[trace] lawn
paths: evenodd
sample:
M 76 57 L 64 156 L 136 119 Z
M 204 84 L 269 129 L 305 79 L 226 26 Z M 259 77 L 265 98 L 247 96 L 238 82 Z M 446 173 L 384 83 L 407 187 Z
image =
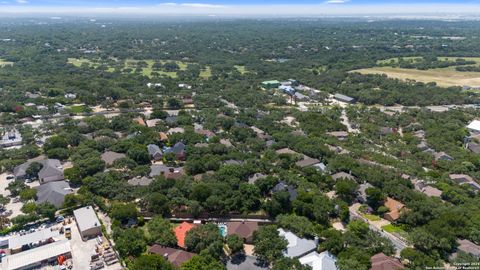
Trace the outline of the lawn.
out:
M 427 70 L 408 69 L 389 67 L 374 67 L 356 70 L 352 71 L 364 74 L 384 74 L 391 78 L 403 80 L 413 80 L 426 83 L 432 82 L 436 82 L 438 86 L 446 87 L 455 86 L 462 86 L 466 85 L 473 86 L 480 86 L 480 72 L 460 72 L 455 70 L 455 67 L 442 68 Z
M 480 57 L 437 57 L 439 61 L 454 61 L 457 59 L 464 59 L 468 61 L 474 61 L 478 63 L 476 64 L 480 64 Z M 398 63 L 400 58 L 388 58 L 390 59 L 379 60 L 377 61 L 377 65 L 384 65 L 394 63 Z M 423 58 L 421 57 L 401 57 L 402 59 L 406 61 L 411 61 L 420 60 Z
M 392 225 L 394 224 L 390 224 L 388 225 L 382 226 L 382 229 L 387 232 L 393 234 L 397 234 L 405 238 L 407 236 L 407 232 L 401 227 L 403 226 Z
M 371 214 L 363 214 L 361 215 L 371 221 L 379 221 L 382 219 L 379 216 Z
M 248 72 L 245 66 L 241 65 L 234 65 L 235 68 L 243 75 L 247 73 L 248 73 Z
M 71 106 L 68 108 L 71 113 L 78 114 L 82 113 L 86 111 L 86 109 L 85 105 L 78 105 L 76 106 Z
M 212 76 L 211 69 L 208 65 L 205 69 L 202 69 L 199 76 L 204 79 L 207 79 L 211 77 Z
M 11 66 L 15 63 L 8 61 L 7 61 L 3 59 L 0 59 L 0 67 Z

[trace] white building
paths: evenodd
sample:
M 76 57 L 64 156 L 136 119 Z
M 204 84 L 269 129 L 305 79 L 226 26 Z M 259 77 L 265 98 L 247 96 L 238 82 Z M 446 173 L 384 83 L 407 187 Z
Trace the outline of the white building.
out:
M 2 259 L 1 268 L 3 270 L 17 270 L 38 269 L 42 269 L 51 263 L 56 263 L 59 256 L 64 256 L 65 259 L 71 258 L 71 248 L 70 244 L 68 240 L 63 240 L 52 243 L 36 248 L 25 251 L 17 254 L 12 255 L 8 255 Z
M 53 231 L 50 229 L 44 229 L 42 230 L 36 231 L 28 234 L 12 236 L 12 237 L 8 239 L 8 249 L 10 249 L 11 254 L 17 253 L 21 252 L 24 247 L 29 247 L 30 249 L 41 246 L 53 241 L 59 237 L 59 230 Z
M 467 128 L 471 133 L 476 134 L 480 134 L 480 121 L 478 120 L 473 120 L 467 127 Z
M 299 260 L 302 265 L 306 265 L 310 266 L 312 270 L 338 270 L 337 266 L 336 265 L 336 259 L 334 255 L 327 251 L 320 253 L 320 254 L 315 251 L 314 251 L 300 258 L 299 259 Z
M 102 234 L 101 228 L 101 224 L 97 217 L 95 212 L 91 206 L 88 206 L 74 210 L 74 214 L 78 228 L 83 240 L 87 240 Z

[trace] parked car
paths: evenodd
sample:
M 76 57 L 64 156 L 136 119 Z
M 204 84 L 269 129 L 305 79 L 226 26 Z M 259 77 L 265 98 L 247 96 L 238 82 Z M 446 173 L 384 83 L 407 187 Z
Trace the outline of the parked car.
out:
M 15 176 L 13 175 L 7 175 L 6 178 L 6 180 L 14 180 L 15 178 Z

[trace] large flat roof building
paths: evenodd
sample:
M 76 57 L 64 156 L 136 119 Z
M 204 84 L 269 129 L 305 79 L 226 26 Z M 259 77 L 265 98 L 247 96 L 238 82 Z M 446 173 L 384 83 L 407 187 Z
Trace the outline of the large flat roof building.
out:
M 74 214 L 78 229 L 83 240 L 85 240 L 101 235 L 102 231 L 101 230 L 101 224 L 96 215 L 94 210 L 93 210 L 92 206 L 88 206 L 74 210 Z
M 32 249 L 16 254 L 7 256 L 2 259 L 1 270 L 19 270 L 36 269 L 49 264 L 47 263 L 55 262 L 59 256 L 63 256 L 67 258 L 71 258 L 71 248 L 70 244 L 68 240 L 62 240 L 36 248 Z
M 36 246 L 40 246 L 45 244 L 49 242 L 53 242 L 55 237 L 59 237 L 59 231 L 54 231 L 50 229 L 45 229 L 37 231 L 28 234 L 12 236 L 12 237 L 8 239 L 8 247 L 11 251 L 12 254 L 22 251 L 22 248 L 27 248 L 25 249 L 33 248 Z

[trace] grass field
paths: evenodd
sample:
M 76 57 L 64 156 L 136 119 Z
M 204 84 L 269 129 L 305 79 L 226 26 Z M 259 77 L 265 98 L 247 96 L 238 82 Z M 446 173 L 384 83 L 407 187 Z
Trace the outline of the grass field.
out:
M 15 63 L 7 61 L 3 59 L 0 59 L 0 67 L 9 66 L 11 66 Z
M 84 105 L 80 105 L 76 106 L 72 106 L 67 109 L 72 113 L 77 114 L 85 112 L 86 108 Z
M 437 57 L 439 61 L 455 61 L 458 59 L 464 59 L 468 61 L 474 61 L 478 64 L 480 64 L 480 57 Z M 377 65 L 385 65 L 393 63 L 398 63 L 400 58 L 392 58 L 388 59 L 380 60 L 377 61 Z M 403 60 L 408 61 L 413 61 L 420 60 L 423 58 L 421 57 L 401 57 Z
M 480 86 L 480 72 L 460 72 L 455 70 L 455 67 L 442 68 L 427 70 L 406 69 L 390 67 L 375 67 L 363 69 L 353 71 L 365 74 L 384 74 L 391 78 L 394 78 L 404 80 L 413 80 L 426 83 L 431 82 L 436 82 L 440 86 L 444 87 L 457 86 L 462 86 L 466 85 L 471 86 Z
M 247 73 L 248 73 L 248 72 L 245 66 L 241 65 L 234 65 L 234 66 L 238 71 L 239 72 L 243 75 Z
M 394 224 L 390 224 L 388 225 L 382 226 L 382 229 L 387 232 L 390 233 L 394 234 L 398 234 L 403 237 L 405 237 L 407 236 L 407 232 L 400 226 L 392 225 Z
M 379 216 L 371 214 L 363 214 L 361 215 L 371 221 L 379 221 L 382 219 Z

